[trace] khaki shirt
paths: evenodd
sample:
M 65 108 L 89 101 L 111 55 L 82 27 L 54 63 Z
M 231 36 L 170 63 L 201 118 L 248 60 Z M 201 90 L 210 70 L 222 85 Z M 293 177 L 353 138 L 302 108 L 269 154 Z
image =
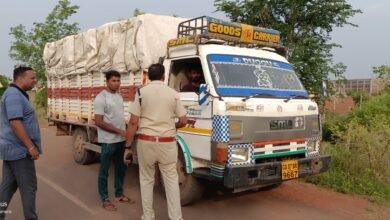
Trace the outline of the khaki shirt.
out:
M 179 94 L 174 90 L 166 85 L 161 80 L 154 80 L 146 86 L 140 89 L 142 100 L 140 106 L 138 93 L 137 93 L 133 103 L 131 104 L 130 113 L 140 117 L 138 132 L 139 133 L 147 135 L 163 137 L 174 137 L 176 134 L 175 122 L 177 117 L 181 117 L 186 115 L 186 111 L 181 102 Z

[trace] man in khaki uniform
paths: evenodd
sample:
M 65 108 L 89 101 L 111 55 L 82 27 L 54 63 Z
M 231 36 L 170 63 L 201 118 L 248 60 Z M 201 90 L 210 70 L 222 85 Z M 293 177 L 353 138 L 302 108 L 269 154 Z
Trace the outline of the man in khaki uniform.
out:
M 165 72 L 164 66 L 160 64 L 152 64 L 148 70 L 148 75 L 151 83 L 140 89 L 130 109 L 131 116 L 127 132 L 127 140 L 124 160 L 127 165 L 130 161 L 126 159 L 127 155 L 132 153 L 131 145 L 138 126 L 138 132 L 137 153 L 139 165 L 141 191 L 143 211 L 142 219 L 147 220 L 154 219 L 153 200 L 153 190 L 155 178 L 155 164 L 157 163 L 162 174 L 164 182 L 168 206 L 168 214 L 170 219 L 175 220 L 182 219 L 180 200 L 180 196 L 176 166 L 178 154 L 178 149 L 175 137 L 177 128 L 183 127 L 187 124 L 186 112 L 181 103 L 179 95 L 176 91 L 164 84 Z M 175 123 L 176 118 L 180 119 Z

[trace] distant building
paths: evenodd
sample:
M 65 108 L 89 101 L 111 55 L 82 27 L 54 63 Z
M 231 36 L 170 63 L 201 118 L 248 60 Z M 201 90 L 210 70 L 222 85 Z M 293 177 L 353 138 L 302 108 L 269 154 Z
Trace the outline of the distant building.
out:
M 383 90 L 384 86 L 380 79 L 351 79 L 347 80 L 332 81 L 333 88 L 336 92 L 336 94 L 340 94 L 344 95 L 348 94 L 352 92 L 361 92 L 369 94 L 374 94 L 379 92 Z
M 333 89 L 336 93 L 336 95 L 329 98 L 325 103 L 325 107 L 328 111 L 337 113 L 341 115 L 346 115 L 353 111 L 356 107 L 356 103 L 354 102 L 353 98 L 347 95 L 354 92 L 358 92 L 365 93 L 370 95 L 378 93 L 384 89 L 384 85 L 380 79 L 351 79 L 347 80 L 339 80 L 331 81 L 331 85 Z

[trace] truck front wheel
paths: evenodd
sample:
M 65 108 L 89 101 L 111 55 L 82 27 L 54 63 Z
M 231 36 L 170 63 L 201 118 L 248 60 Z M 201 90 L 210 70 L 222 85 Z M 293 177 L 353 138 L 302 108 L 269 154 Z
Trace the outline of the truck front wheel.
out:
M 183 207 L 190 204 L 200 199 L 203 195 L 204 189 L 204 185 L 200 180 L 196 178 L 192 175 L 187 173 L 185 167 L 184 158 L 183 158 L 179 156 L 179 158 L 177 164 L 177 168 L 179 183 L 181 199 L 181 203 Z
M 178 182 L 180 191 L 180 195 L 181 205 L 184 206 L 191 204 L 198 200 L 202 197 L 204 190 L 204 186 L 202 182 L 201 181 L 190 174 L 187 173 L 185 167 L 184 159 L 182 155 L 182 153 L 179 149 L 179 156 L 176 167 L 177 168 L 178 178 Z M 161 180 L 159 188 L 164 197 L 165 197 L 165 187 L 163 179 L 160 172 L 159 174 L 160 176 L 157 178 Z
M 74 161 L 79 164 L 84 165 L 91 163 L 94 159 L 95 157 L 95 153 L 91 151 L 84 148 L 83 142 L 87 142 L 87 132 L 84 130 L 86 129 L 78 128 L 74 131 L 73 138 L 73 150 L 72 148 L 73 153 Z

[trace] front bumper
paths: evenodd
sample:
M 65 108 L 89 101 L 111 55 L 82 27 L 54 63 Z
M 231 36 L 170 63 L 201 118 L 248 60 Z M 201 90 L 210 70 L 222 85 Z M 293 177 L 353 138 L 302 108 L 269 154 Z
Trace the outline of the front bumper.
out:
M 224 175 L 224 186 L 228 188 L 234 188 L 232 189 L 242 188 L 246 188 L 260 186 L 258 187 L 281 183 L 282 181 L 282 162 L 268 162 L 270 163 L 265 163 L 246 166 L 232 167 L 226 167 Z M 303 177 L 317 174 L 325 172 L 329 170 L 330 166 L 331 156 L 329 155 L 323 155 L 318 157 L 298 159 L 298 169 L 299 177 Z

